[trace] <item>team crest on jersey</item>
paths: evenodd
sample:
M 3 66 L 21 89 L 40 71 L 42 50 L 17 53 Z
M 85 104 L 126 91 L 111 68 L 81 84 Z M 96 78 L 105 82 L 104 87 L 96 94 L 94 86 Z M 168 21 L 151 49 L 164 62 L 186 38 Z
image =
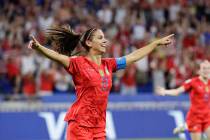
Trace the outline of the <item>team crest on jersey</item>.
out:
M 109 90 L 108 85 L 109 87 L 108 77 L 104 76 L 103 78 L 102 76 L 102 85 L 101 90 L 104 91 L 108 91 Z
M 104 77 L 104 73 L 103 70 L 99 69 L 99 73 L 101 77 Z
M 207 85 L 205 88 L 206 93 L 207 92 L 209 92 L 209 87 Z
M 109 71 L 108 70 L 107 66 L 105 66 L 105 69 L 106 75 L 110 75 Z

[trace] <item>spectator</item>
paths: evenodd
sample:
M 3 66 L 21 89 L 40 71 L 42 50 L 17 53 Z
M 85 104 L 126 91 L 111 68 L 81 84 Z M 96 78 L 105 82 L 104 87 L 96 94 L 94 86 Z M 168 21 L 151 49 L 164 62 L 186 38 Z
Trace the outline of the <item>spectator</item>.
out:
M 22 79 L 22 91 L 27 98 L 29 99 L 33 99 L 36 95 L 36 85 L 33 73 L 29 72 L 30 73 L 25 74 Z
M 23 49 L 26 44 L 29 40 L 29 34 L 36 35 L 39 41 L 43 44 L 49 44 L 43 33 L 49 27 L 56 25 L 70 24 L 77 32 L 81 32 L 92 26 L 101 26 L 109 39 L 113 43 L 105 55 L 108 57 L 116 57 L 124 55 L 137 48 L 141 48 L 145 42 L 172 32 L 176 32 L 176 46 L 172 49 L 161 49 L 161 53 L 156 56 L 156 52 L 154 52 L 136 65 L 137 69 L 136 73 L 137 81 L 136 86 L 141 88 L 142 83 L 146 84 L 153 79 L 153 84 L 157 84 L 156 80 L 158 76 L 162 87 L 172 88 L 178 86 L 182 80 L 193 76 L 193 72 L 184 72 L 192 68 L 197 62 L 205 59 L 209 59 L 210 45 L 210 27 L 210 14 L 209 10 L 210 4 L 209 0 L 190 1 L 182 0 L 155 0 L 151 1 L 145 0 L 134 0 L 130 1 L 122 0 L 111 0 L 113 1 L 104 0 L 99 2 L 90 0 L 76 1 L 70 1 L 44 0 L 38 1 L 34 0 L 30 1 L 9 1 L 3 0 L 0 6 L 0 57 L 4 62 L 6 70 L 0 77 L 3 83 L 8 85 L 7 91 L 13 93 L 33 93 L 40 88 L 40 80 L 42 69 L 52 69 L 52 64 L 36 55 Z M 122 85 L 121 74 L 113 76 L 114 87 L 113 91 L 120 91 Z M 61 70 L 55 70 L 56 75 L 60 75 L 59 77 L 63 74 Z M 56 87 L 56 80 L 52 83 L 50 83 L 51 87 Z M 171 81 L 172 77 L 176 77 L 175 81 Z M 172 55 L 170 50 L 176 50 Z M 187 57 L 185 61 L 182 56 Z M 25 83 L 25 81 L 30 81 L 30 83 Z M 4 88 L 1 86 L 1 92 Z M 57 90 L 61 86 L 57 86 Z M 146 77 L 141 75 L 147 75 Z M 189 60 L 194 60 L 189 62 Z
M 74 84 L 73 83 L 71 76 L 62 68 L 58 68 L 58 69 L 55 74 L 55 92 L 58 93 L 68 93 L 69 91 L 73 91 Z
M 52 70 L 48 70 L 46 69 L 42 71 L 40 75 L 40 80 L 39 91 L 39 95 L 42 96 L 48 96 L 53 94 L 54 84 L 54 78 L 55 80 L 54 75 L 55 74 Z
M 124 75 L 123 75 L 121 80 L 122 84 L 121 87 L 121 91 L 122 95 L 135 95 L 137 92 L 136 78 L 136 74 L 137 70 L 135 65 L 133 64 L 134 65 L 130 65 L 125 71 Z

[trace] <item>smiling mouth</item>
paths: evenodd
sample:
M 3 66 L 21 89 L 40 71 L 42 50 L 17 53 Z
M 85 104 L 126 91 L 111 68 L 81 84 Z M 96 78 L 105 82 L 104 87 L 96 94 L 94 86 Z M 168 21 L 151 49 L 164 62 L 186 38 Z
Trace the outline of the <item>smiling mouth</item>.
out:
M 101 46 L 106 48 L 108 46 L 106 44 L 102 44 Z

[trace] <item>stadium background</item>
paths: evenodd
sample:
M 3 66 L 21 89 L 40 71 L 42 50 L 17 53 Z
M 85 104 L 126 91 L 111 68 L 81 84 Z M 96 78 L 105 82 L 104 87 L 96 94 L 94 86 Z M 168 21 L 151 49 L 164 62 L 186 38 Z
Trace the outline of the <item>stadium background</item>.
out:
M 168 88 L 173 88 L 178 86 L 185 80 L 196 74 L 197 64 L 204 59 L 210 60 L 210 0 L 95 0 L 0 0 L 0 99 L 0 138 L 7 140 L 31 140 L 64 139 L 64 133 L 65 125 L 62 118 L 66 110 L 73 101 L 74 97 L 74 90 L 71 78 L 61 67 L 27 48 L 30 33 L 35 35 L 38 40 L 47 47 L 51 46 L 44 34 L 48 27 L 56 25 L 69 25 L 74 28 L 76 32 L 81 32 L 90 27 L 97 26 L 103 29 L 107 38 L 110 40 L 111 44 L 104 57 L 119 57 L 142 47 L 149 42 L 159 37 L 173 33 L 175 33 L 175 40 L 174 45 L 166 48 L 159 48 L 143 59 L 135 64 L 128 67 L 125 71 L 121 71 L 115 74 L 113 78 L 113 86 L 110 96 L 110 100 L 108 108 L 107 135 L 108 139 L 135 139 L 146 138 L 150 140 L 157 138 L 163 140 L 172 138 L 184 138 L 184 135 L 172 135 L 173 128 L 184 123 L 184 118 L 189 104 L 187 95 L 183 95 L 179 97 L 157 97 L 154 92 L 154 87 L 161 86 Z

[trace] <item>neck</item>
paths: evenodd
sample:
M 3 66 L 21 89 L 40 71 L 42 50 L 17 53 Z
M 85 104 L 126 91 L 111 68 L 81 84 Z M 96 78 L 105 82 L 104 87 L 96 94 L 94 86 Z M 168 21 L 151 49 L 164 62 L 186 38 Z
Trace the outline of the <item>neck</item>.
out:
M 208 78 L 201 76 L 199 76 L 202 81 L 206 84 L 208 83 Z
M 94 55 L 89 53 L 87 56 L 89 59 L 98 65 L 101 65 L 101 55 Z

